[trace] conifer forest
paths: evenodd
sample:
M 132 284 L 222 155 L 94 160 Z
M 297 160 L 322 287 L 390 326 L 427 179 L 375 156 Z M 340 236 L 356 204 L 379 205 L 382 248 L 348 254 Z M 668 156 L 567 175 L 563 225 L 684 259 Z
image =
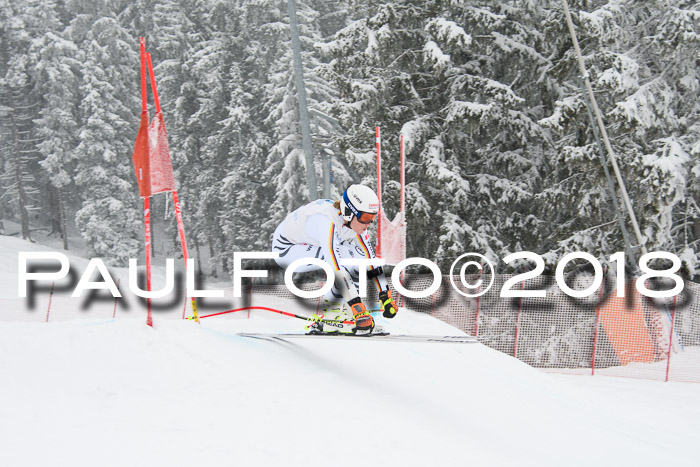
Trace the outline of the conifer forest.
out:
M 139 37 L 144 37 L 152 57 L 191 251 L 207 256 L 212 274 L 228 274 L 233 251 L 269 251 L 272 231 L 291 210 L 322 195 L 323 170 L 331 172 L 330 197 L 335 200 L 351 182 L 376 186 L 375 127 L 382 131 L 383 207 L 391 219 L 399 208 L 399 137 L 405 136 L 407 255 L 433 259 L 443 266 L 465 252 L 478 252 L 496 259 L 517 251 L 535 251 L 551 266 L 570 251 L 588 251 L 603 262 L 626 246 L 616 212 L 624 209 L 620 191 L 611 194 L 579 66 L 560 0 L 295 0 L 317 186 L 309 189 L 302 141 L 287 0 L 0 0 L 0 233 L 30 240 L 40 230 L 61 239 L 66 250 L 79 240 L 90 253 L 115 266 L 139 256 L 143 235 L 142 208 L 131 158 L 140 116 Z M 647 250 L 672 252 L 681 259 L 686 278 L 700 279 L 700 2 L 687 0 L 568 0 L 585 65 Z M 179 244 L 171 202 L 161 194 L 151 201 L 156 231 L 155 245 Z

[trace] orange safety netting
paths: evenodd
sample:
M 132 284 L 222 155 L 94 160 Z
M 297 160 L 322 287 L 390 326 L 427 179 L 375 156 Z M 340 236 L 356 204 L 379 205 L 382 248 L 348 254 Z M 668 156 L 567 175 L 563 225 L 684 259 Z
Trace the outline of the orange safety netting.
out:
M 634 286 L 634 280 L 627 285 L 625 293 L 629 297 L 617 297 L 616 293 L 600 307 L 599 312 L 600 322 L 616 354 L 621 365 L 626 365 L 632 362 L 653 362 L 655 357 L 655 350 L 645 318 L 641 296 Z

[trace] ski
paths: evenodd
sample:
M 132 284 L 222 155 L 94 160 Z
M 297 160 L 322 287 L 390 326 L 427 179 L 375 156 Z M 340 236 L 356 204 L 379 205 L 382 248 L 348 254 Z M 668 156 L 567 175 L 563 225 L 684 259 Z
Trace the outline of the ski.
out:
M 391 334 L 383 329 L 385 328 L 380 326 L 376 326 L 371 332 L 344 332 L 339 330 L 327 331 L 321 331 L 317 329 L 312 329 L 303 335 L 316 335 L 320 336 L 324 335 L 335 336 L 362 337 L 387 336 Z
M 343 337 L 356 339 L 359 338 L 365 338 L 369 340 L 379 340 L 403 342 L 438 343 L 448 343 L 459 344 L 478 343 L 477 338 L 472 336 L 406 335 L 398 335 L 387 333 L 374 333 L 362 334 L 334 333 L 325 332 L 321 333 L 306 334 L 302 333 L 239 333 L 237 336 L 255 338 L 294 339 L 301 338 L 315 338 L 342 339 Z

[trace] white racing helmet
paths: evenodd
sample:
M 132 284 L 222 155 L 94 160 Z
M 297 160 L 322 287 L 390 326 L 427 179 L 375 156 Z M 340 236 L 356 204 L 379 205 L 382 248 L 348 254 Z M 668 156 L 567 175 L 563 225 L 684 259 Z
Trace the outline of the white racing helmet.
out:
M 363 224 L 370 224 L 377 216 L 379 209 L 379 201 L 377 196 L 371 188 L 363 185 L 355 184 L 347 188 L 340 201 L 341 209 L 341 215 L 346 222 L 350 222 L 354 216 Z

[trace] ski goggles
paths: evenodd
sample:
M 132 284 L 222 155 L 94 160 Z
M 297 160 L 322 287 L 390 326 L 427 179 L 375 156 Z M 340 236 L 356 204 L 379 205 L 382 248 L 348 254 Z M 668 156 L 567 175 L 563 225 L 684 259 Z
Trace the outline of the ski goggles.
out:
M 360 212 L 357 216 L 356 214 L 356 218 L 361 224 L 365 224 L 367 225 L 372 223 L 377 216 L 377 214 L 376 213 L 372 213 Z

